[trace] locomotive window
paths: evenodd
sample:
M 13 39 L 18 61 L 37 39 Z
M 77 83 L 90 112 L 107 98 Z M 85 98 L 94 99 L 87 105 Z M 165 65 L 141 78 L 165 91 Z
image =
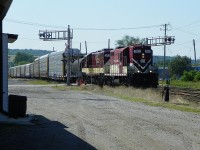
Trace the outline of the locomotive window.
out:
M 151 50 L 145 50 L 145 53 L 151 53 Z
M 121 52 L 118 54 L 118 58 L 121 62 L 122 60 L 122 56 L 123 56 Z
M 123 66 L 127 66 L 127 57 L 125 56 L 124 55 Z
M 120 60 L 122 61 L 123 60 L 122 56 L 123 58 L 123 53 L 121 51 L 120 56 Z
M 141 53 L 141 50 L 134 50 L 134 53 Z

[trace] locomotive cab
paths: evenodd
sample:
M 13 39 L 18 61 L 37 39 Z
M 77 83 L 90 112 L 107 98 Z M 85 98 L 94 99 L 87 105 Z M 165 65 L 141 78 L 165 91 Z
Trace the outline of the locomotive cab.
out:
M 155 71 L 153 64 L 153 52 L 150 46 L 140 45 L 142 46 L 138 46 L 132 47 L 132 52 L 133 56 L 132 57 L 132 63 L 133 71 L 131 74 L 131 82 L 133 85 L 140 86 L 145 86 L 150 87 L 148 86 L 157 87 L 158 83 L 158 75 Z
M 137 47 L 133 47 L 133 56 L 132 60 L 134 65 L 137 69 L 137 72 L 143 72 L 141 73 L 147 72 L 151 72 L 152 67 L 149 67 L 153 65 L 152 64 L 153 59 L 152 61 L 153 56 L 153 52 L 150 46 L 139 46 Z

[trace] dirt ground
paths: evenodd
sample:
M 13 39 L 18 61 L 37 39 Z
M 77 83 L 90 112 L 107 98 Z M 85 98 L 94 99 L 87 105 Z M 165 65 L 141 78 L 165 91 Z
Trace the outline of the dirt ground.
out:
M 109 150 L 176 150 L 200 150 L 200 114 L 189 113 L 167 109 L 159 107 L 148 106 L 142 103 L 130 102 L 103 95 L 90 92 L 68 91 L 59 91 L 49 86 L 30 85 L 24 80 L 11 79 L 9 82 L 9 93 L 14 94 L 27 96 L 27 114 L 32 114 L 36 117 L 32 125 L 16 125 L 0 124 L 0 150 L 7 150 L 13 149 L 18 150 L 88 150 L 92 149 Z

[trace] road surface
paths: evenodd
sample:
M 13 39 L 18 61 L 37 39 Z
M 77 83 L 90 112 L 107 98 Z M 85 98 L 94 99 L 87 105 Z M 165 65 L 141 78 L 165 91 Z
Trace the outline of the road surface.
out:
M 104 95 L 85 91 L 70 91 L 66 90 L 60 91 L 48 86 L 28 86 L 27 81 L 13 79 L 9 81 L 9 93 L 27 96 L 27 114 L 34 114 L 36 118 L 33 125 L 21 126 L 23 125 L 8 125 L 10 126 L 1 125 L 0 134 L 1 132 L 0 140 L 1 142 L 0 149 L 8 147 L 21 150 L 26 149 L 37 149 L 41 150 L 45 149 L 52 150 L 80 149 L 121 150 L 176 150 L 200 150 L 200 115 L 198 114 L 182 112 L 159 107 L 148 106 L 142 103 L 130 102 Z

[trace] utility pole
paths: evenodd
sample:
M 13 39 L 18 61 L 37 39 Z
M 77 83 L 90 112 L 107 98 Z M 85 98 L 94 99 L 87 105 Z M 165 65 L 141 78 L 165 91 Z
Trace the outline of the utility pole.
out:
M 163 67 L 163 82 L 166 78 L 166 68 L 165 70 L 166 64 L 166 48 L 167 38 L 166 31 L 168 30 L 167 27 L 169 24 L 165 24 L 163 25 L 164 27 L 164 35 L 165 39 L 164 46 L 164 59 L 163 64 L 164 62 Z
M 71 57 L 71 49 L 70 51 L 71 46 L 70 48 L 71 41 L 70 38 L 71 40 L 70 35 L 70 27 L 68 24 L 68 32 L 67 30 L 68 34 L 68 39 L 67 52 L 68 50 L 67 55 L 67 85 L 70 85 L 70 77 L 71 71 L 70 73 L 71 69 L 70 65 Z
M 166 59 L 165 60 L 166 56 L 166 44 L 164 44 L 164 66 L 163 70 L 164 76 L 164 81 L 166 77 L 165 75 L 166 75 L 165 71 L 165 67 Z M 166 37 L 167 24 L 165 24 L 164 27 L 164 37 Z
M 108 49 L 110 49 L 110 39 L 108 39 Z
M 81 74 L 80 67 L 80 63 L 79 58 L 80 60 L 81 47 L 81 42 L 80 44 L 80 51 L 78 53 L 78 75 L 77 73 L 78 77 L 78 86 L 80 86 L 80 78 Z
M 85 44 L 86 54 L 87 56 L 87 42 L 85 40 Z
M 196 66 L 196 51 L 195 44 L 195 40 L 193 38 L 193 42 L 194 52 L 195 64 Z

